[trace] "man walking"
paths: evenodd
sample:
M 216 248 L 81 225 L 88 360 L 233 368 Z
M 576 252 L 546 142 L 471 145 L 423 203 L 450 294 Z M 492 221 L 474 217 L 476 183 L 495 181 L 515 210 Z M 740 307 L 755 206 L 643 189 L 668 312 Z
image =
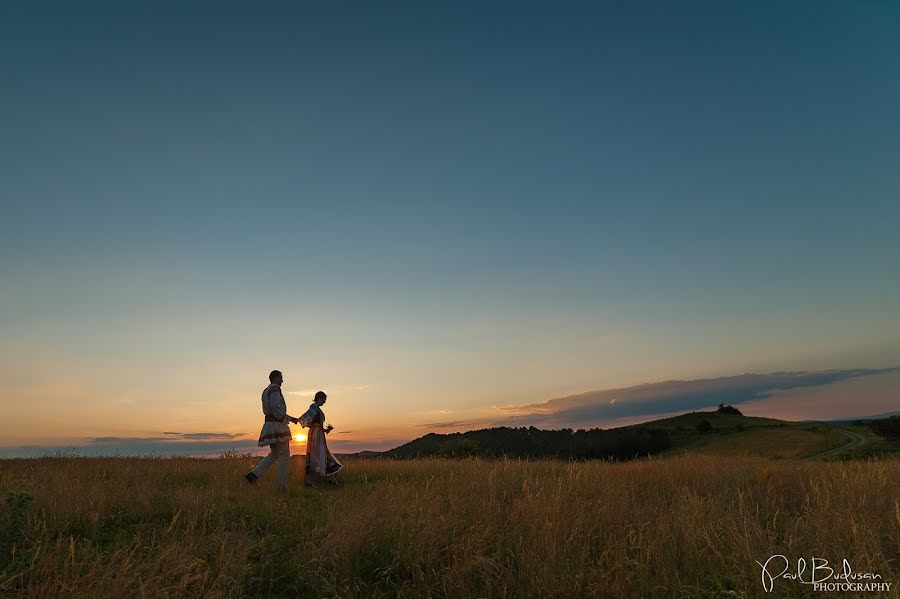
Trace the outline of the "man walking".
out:
M 270 385 L 262 391 L 262 408 L 265 418 L 258 442 L 259 447 L 270 446 L 270 454 L 260 461 L 258 465 L 246 475 L 247 481 L 253 485 L 274 462 L 278 461 L 277 480 L 277 488 L 281 491 L 286 491 L 289 473 L 290 457 L 289 447 L 291 436 L 288 421 L 296 424 L 299 420 L 286 414 L 286 405 L 281 390 L 283 379 L 282 373 L 274 369 L 269 376 Z

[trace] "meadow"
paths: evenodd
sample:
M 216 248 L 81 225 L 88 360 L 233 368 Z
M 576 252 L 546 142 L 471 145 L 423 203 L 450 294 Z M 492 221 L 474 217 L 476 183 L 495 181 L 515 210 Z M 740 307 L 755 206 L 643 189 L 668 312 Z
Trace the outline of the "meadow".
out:
M 807 585 L 779 579 L 772 594 L 762 591 L 759 564 L 773 554 L 851 562 L 854 571 L 876 572 L 893 585 L 890 597 L 900 584 L 900 458 L 829 461 L 693 454 L 617 462 L 346 459 L 341 488 L 303 488 L 298 462 L 293 463 L 289 494 L 277 494 L 271 472 L 252 488 L 241 477 L 256 459 L 236 456 L 217 459 L 79 458 L 56 457 L 0 461 L 0 492 L 5 499 L 0 519 L 0 596 L 60 597 L 797 597 L 814 595 Z M 842 592 L 841 597 L 886 595 Z

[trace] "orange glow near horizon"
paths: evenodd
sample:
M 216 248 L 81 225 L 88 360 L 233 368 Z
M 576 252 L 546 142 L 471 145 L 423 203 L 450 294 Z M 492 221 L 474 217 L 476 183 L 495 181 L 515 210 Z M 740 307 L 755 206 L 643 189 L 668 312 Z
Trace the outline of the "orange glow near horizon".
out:
M 307 438 L 307 435 L 303 433 L 299 433 L 299 434 L 294 435 L 294 440 L 298 442 L 305 442 Z

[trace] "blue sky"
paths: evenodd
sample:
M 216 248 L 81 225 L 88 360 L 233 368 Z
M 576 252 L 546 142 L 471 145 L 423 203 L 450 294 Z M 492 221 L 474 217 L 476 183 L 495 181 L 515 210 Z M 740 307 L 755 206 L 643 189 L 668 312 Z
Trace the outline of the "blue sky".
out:
M 712 378 L 747 372 L 889 367 L 900 363 L 900 277 L 896 276 L 900 219 L 900 6 L 893 2 L 811 2 L 445 3 L 121 3 L 5 2 L 0 9 L 0 190 L 4 217 L 0 222 L 0 395 L 11 444 L 112 436 L 152 438 L 165 429 L 255 434 L 259 393 L 271 368 L 281 368 L 300 412 L 312 390 L 330 389 L 335 421 L 375 442 L 437 418 L 478 419 L 493 405 L 532 404 L 567 395 L 675 378 Z

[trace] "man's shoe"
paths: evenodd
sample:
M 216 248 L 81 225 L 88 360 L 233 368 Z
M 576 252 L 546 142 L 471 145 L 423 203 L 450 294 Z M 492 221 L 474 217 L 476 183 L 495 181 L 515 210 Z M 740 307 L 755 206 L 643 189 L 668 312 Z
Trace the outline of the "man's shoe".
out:
M 255 475 L 252 471 L 247 473 L 245 477 L 249 484 L 254 485 L 258 479 L 258 477 L 259 476 Z

